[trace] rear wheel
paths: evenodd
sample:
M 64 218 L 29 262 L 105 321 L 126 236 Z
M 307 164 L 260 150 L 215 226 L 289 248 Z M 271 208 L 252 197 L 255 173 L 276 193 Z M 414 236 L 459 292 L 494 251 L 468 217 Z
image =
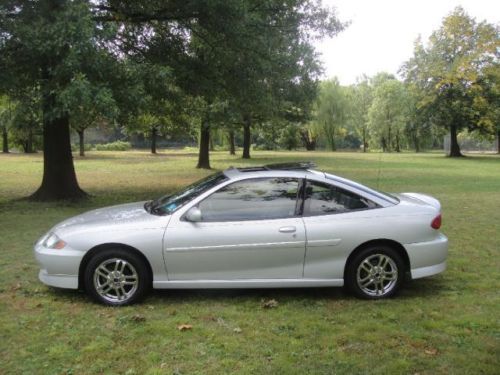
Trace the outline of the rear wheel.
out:
M 386 246 L 372 246 L 363 249 L 357 253 L 348 265 L 346 275 L 346 285 L 356 296 L 367 299 L 378 299 L 391 297 L 398 292 L 403 282 L 405 272 L 405 268 L 403 260 L 397 251 L 390 247 Z
M 133 252 L 123 249 L 109 249 L 101 252 L 94 256 L 89 262 L 85 270 L 85 287 L 90 296 L 97 301 L 107 305 L 115 306 L 132 304 L 144 297 L 151 287 L 151 277 L 148 269 L 143 260 Z

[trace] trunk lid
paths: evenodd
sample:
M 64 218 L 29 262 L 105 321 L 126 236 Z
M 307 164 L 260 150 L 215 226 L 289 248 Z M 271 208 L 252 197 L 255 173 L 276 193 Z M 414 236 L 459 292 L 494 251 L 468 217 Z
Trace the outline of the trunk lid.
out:
M 429 205 L 433 207 L 439 212 L 441 211 L 441 205 L 439 201 L 435 198 L 431 196 L 419 193 L 413 193 L 409 192 L 407 193 L 402 193 L 395 195 L 401 200 L 402 200 L 416 204 L 422 204 Z

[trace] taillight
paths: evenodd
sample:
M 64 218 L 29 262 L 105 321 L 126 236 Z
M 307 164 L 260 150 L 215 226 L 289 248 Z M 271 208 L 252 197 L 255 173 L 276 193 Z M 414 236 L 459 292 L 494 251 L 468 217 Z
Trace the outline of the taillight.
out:
M 431 223 L 431 226 L 432 228 L 437 230 L 438 229 L 441 227 L 442 219 L 441 214 L 440 214 L 434 218 Z

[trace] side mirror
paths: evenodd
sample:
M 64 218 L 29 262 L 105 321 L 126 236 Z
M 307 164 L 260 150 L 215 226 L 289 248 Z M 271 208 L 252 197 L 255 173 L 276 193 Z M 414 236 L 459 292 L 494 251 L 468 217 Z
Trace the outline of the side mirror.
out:
M 197 207 L 191 207 L 187 212 L 185 217 L 187 221 L 192 222 L 200 222 L 202 219 L 202 214 L 199 208 Z

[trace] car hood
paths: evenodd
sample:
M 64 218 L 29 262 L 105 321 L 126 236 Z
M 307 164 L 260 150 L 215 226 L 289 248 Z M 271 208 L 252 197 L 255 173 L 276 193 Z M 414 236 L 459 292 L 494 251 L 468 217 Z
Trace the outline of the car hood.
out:
M 137 202 L 126 204 L 101 208 L 89 211 L 66 220 L 56 225 L 52 230 L 62 232 L 78 228 L 93 228 L 98 227 L 103 230 L 108 230 L 119 227 L 121 229 L 133 228 L 134 229 L 143 229 L 157 227 L 160 221 L 164 223 L 164 220 L 158 220 L 165 217 L 153 215 L 147 212 L 144 207 L 144 202 Z

